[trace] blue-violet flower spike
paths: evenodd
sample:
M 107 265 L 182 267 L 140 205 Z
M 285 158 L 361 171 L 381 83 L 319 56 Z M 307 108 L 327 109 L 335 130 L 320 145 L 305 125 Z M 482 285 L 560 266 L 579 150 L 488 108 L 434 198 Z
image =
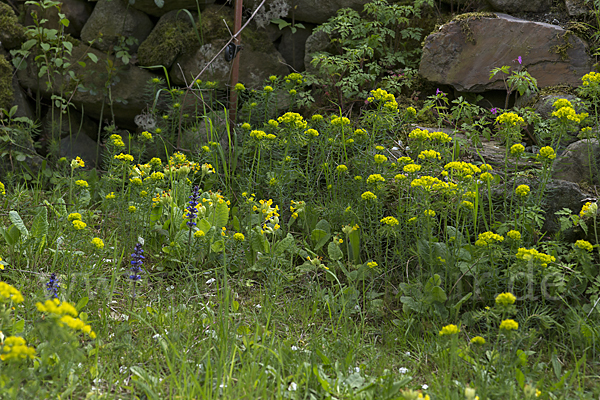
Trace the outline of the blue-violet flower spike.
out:
M 141 275 L 140 275 L 143 271 L 142 267 L 144 258 L 143 254 L 144 250 L 143 251 L 142 246 L 139 242 L 135 246 L 134 252 L 131 255 L 132 259 L 131 262 L 132 268 L 131 266 L 130 270 L 133 274 L 129 276 L 129 279 L 135 282 L 141 280 Z
M 198 203 L 200 197 L 199 192 L 199 186 L 194 186 L 192 193 L 189 197 L 190 201 L 188 202 L 189 206 L 186 210 L 187 212 L 186 218 L 190 219 L 187 223 L 188 227 L 193 228 L 191 227 L 196 226 L 196 222 L 194 221 L 197 216 L 197 211 L 196 207 Z

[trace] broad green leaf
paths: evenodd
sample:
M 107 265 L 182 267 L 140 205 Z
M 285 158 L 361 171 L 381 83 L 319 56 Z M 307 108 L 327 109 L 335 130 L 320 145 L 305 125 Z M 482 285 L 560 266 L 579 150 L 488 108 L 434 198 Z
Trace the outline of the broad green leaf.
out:
M 314 229 L 311 233 L 311 239 L 315 247 L 314 248 L 315 251 L 319 250 L 319 249 L 325 245 L 329 239 L 331 235 L 321 229 Z
M 343 252 L 341 251 L 339 243 L 335 241 L 333 241 L 329 243 L 328 248 L 328 252 L 329 258 L 333 261 L 335 261 L 340 260 L 343 256 Z
M 222 228 L 226 226 L 229 218 L 229 208 L 225 201 L 218 201 L 215 208 L 213 218 L 214 225 L 217 232 L 221 231 Z
M 350 248 L 352 252 L 352 258 L 355 264 L 359 264 L 360 262 L 360 234 L 358 229 L 355 229 L 350 232 L 349 236 L 350 244 Z
M 98 57 L 95 54 L 90 52 L 90 53 L 87 54 L 90 59 L 95 63 L 99 62 L 98 61 Z
M 441 287 L 437 286 L 436 286 L 431 290 L 430 295 L 432 300 L 435 301 L 443 303 L 447 300 L 447 297 L 444 291 Z
M 31 233 L 34 238 L 40 238 L 48 234 L 48 214 L 47 209 L 44 205 L 38 208 L 38 212 L 34 218 L 31 229 Z
M 67 211 L 64 199 L 61 197 L 56 200 L 56 210 L 63 216 L 67 216 Z
M 216 253 L 219 253 L 223 251 L 225 247 L 224 242 L 223 240 L 218 240 L 211 244 L 211 250 Z
M 17 211 L 13 211 L 15 210 L 9 212 L 9 218 L 14 225 L 20 232 L 22 235 L 24 240 L 28 238 L 29 234 L 29 233 Z
M 280 256 L 285 252 L 287 251 L 292 253 L 295 246 L 295 242 L 293 237 L 289 232 L 286 237 L 280 241 L 275 244 L 273 248 L 273 254 L 277 256 Z
M 159 220 L 162 215 L 163 209 L 163 207 L 160 203 L 159 205 L 152 208 L 150 216 L 150 220 L 153 222 L 155 222 L 159 221 Z
M 87 297 L 82 297 L 78 302 L 75 308 L 79 311 L 83 309 L 88 303 L 89 302 L 89 298 Z

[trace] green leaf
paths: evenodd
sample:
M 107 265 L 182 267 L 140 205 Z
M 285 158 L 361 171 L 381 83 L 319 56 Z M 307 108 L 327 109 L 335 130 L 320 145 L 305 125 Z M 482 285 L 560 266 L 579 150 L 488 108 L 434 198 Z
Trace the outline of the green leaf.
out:
M 56 209 L 60 214 L 62 216 L 67 216 L 67 211 L 65 202 L 63 198 L 61 197 L 56 200 Z
M 44 205 L 38 208 L 38 212 L 34 218 L 31 229 L 32 236 L 36 238 L 40 238 L 48 234 L 48 214 L 47 209 Z
M 17 211 L 14 211 L 14 210 L 9 212 L 9 219 L 20 232 L 24 239 L 24 240 L 28 238 L 29 234 L 29 233 Z
M 291 253 L 293 250 L 295 246 L 295 242 L 293 237 L 289 232 L 286 237 L 280 241 L 275 244 L 273 248 L 273 254 L 277 256 L 281 256 L 283 253 L 287 251 Z
M 330 235 L 326 232 L 320 229 L 314 229 L 311 233 L 311 239 L 315 246 L 314 249 L 316 251 L 320 249 L 329 239 Z
M 13 324 L 11 333 L 14 334 L 23 332 L 24 328 L 25 320 L 21 319 Z
M 360 234 L 358 229 L 355 229 L 350 232 L 349 236 L 350 244 L 350 248 L 352 252 L 352 257 L 355 264 L 359 264 L 360 262 Z
M 17 229 L 15 225 L 11 225 L 6 229 L 2 228 L 1 232 L 5 240 L 9 246 L 14 246 L 18 241 L 21 235 L 21 232 Z
M 523 389 L 525 384 L 525 376 L 523 372 L 518 368 L 515 368 L 515 377 L 518 383 L 520 388 Z
M 343 252 L 341 251 L 339 243 L 335 241 L 333 241 L 329 243 L 328 248 L 328 252 L 329 258 L 333 261 L 335 261 L 340 260 L 343 256 Z
M 224 226 L 225 227 L 228 221 L 229 217 L 229 208 L 225 201 L 217 202 L 212 220 L 213 220 L 216 232 L 220 232 Z
M 89 192 L 87 189 L 83 189 L 77 199 L 77 209 L 82 209 L 86 208 L 89 204 L 91 200 L 91 197 Z
M 79 311 L 83 309 L 88 303 L 89 302 L 89 298 L 87 297 L 82 297 L 78 302 L 75 308 Z
M 73 44 L 72 43 L 68 41 L 64 41 L 63 44 L 64 48 L 69 52 L 71 52 L 73 48 Z
M 223 251 L 225 247 L 224 242 L 223 240 L 218 240 L 211 244 L 211 250 L 216 253 L 222 252 Z
M 441 287 L 437 286 L 433 287 L 430 293 L 430 296 L 433 301 L 442 302 L 442 303 L 446 301 L 447 297 L 444 291 Z
M 269 254 L 269 244 L 264 234 L 261 234 L 260 231 L 253 230 L 251 233 L 251 237 L 250 241 L 251 247 L 254 252 L 260 252 L 264 254 Z
M 211 228 L 211 225 L 209 221 L 205 218 L 204 218 L 197 223 L 197 225 L 198 229 L 202 231 L 206 234 L 208 234 Z
M 18 155 L 17 153 L 16 159 L 17 161 L 22 162 L 26 160 L 26 156 L 24 154 L 20 153 Z
M 98 61 L 98 57 L 95 54 L 90 52 L 91 53 L 87 53 L 87 56 L 95 63 L 99 62 Z
M 159 205 L 152 208 L 150 216 L 150 220 L 153 222 L 155 222 L 159 221 L 160 217 L 162 216 L 163 208 L 162 204 L 159 204 Z

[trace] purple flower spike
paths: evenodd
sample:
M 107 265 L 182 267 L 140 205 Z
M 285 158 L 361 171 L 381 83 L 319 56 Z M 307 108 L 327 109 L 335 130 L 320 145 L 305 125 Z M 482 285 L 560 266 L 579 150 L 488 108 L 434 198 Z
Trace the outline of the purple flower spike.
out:
M 130 269 L 132 275 L 129 276 L 129 279 L 135 282 L 141 280 L 141 275 L 140 275 L 143 271 L 142 267 L 144 258 L 143 254 L 144 250 L 143 251 L 142 246 L 139 242 L 135 246 L 134 252 L 130 255 L 132 259 L 131 262 L 132 267 Z
M 522 64 L 522 57 L 520 56 L 519 55 L 517 59 L 520 65 Z

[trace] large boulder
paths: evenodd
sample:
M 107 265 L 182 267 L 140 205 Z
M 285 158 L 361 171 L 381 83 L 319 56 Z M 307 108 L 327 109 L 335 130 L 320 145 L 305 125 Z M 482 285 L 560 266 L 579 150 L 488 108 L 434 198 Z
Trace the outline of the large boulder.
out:
M 108 59 L 106 54 L 85 45 L 78 45 L 73 47 L 71 58 L 73 73 L 81 80 L 80 84 L 84 86 L 86 90 L 78 88 L 70 100 L 86 114 L 98 118 L 102 115 L 102 119 L 112 120 L 113 114 L 117 124 L 123 127 L 135 127 L 133 120 L 152 100 L 143 96 L 143 89 L 146 85 L 155 75 L 143 69 L 130 65 L 124 65 L 112 57 Z M 35 62 L 30 58 L 26 69 L 18 71 L 17 75 L 22 86 L 33 91 L 39 91 L 43 97 L 49 98 L 54 94 L 60 94 L 61 88 L 68 91 L 74 89 L 73 83 L 68 76 L 65 80 L 58 76 L 49 89 L 43 79 L 37 80 L 38 72 Z M 109 59 L 114 68 L 109 85 L 113 102 L 112 108 L 108 103 L 108 97 L 103 94 L 108 81 L 107 67 Z M 92 63 L 86 56 L 90 52 L 98 59 L 98 63 Z M 76 62 L 84 59 L 87 65 L 84 67 Z M 70 96 L 67 91 L 63 95 Z
M 195 44 L 199 46 L 198 39 L 199 35 L 194 30 L 189 14 L 173 10 L 167 13 L 162 16 L 148 37 L 140 46 L 138 50 L 138 61 L 140 65 L 147 66 L 152 66 L 161 65 L 168 69 L 171 67 L 176 58 L 186 50 Z M 191 13 L 197 25 L 198 21 L 197 13 Z
M 136 0 L 131 7 L 141 11 L 152 16 L 159 17 L 174 10 L 180 10 L 185 9 L 193 11 L 198 11 L 198 6 L 202 11 L 207 6 L 215 3 L 215 0 L 171 0 L 165 1 L 163 6 L 159 8 L 156 4 L 155 0 Z
M 265 4 L 256 16 L 256 21 L 259 26 L 265 26 L 270 20 L 285 17 L 299 21 L 320 24 L 325 22 L 330 18 L 336 15 L 338 10 L 344 8 L 352 8 L 358 11 L 362 11 L 365 4 L 369 3 L 372 0 L 272 0 L 267 0 Z M 247 0 L 247 6 L 255 10 L 262 0 Z
M 221 49 L 226 44 L 230 37 L 227 27 L 233 27 L 233 10 L 224 7 L 210 6 L 202 14 L 202 26 L 204 35 L 204 43 L 201 47 L 196 41 L 195 46 L 191 46 L 178 56 L 170 72 L 172 82 L 178 85 L 182 85 L 190 82 L 192 78 L 196 77 Z M 286 75 L 289 71 L 284 60 L 265 33 L 245 29 L 241 35 L 241 43 L 243 47 L 238 56 L 240 60 L 239 81 L 250 87 L 262 85 L 263 81 L 271 75 Z M 232 62 L 226 62 L 222 52 L 199 79 L 206 81 L 217 81 L 223 84 L 228 84 Z M 227 21 L 227 26 L 224 24 L 223 20 Z
M 552 5 L 552 0 L 486 0 L 492 8 L 497 11 L 507 13 L 515 13 L 532 12 L 536 13 L 549 12 Z
M 93 41 L 93 47 L 102 51 L 106 51 L 118 44 L 120 37 L 133 37 L 138 40 L 138 44 L 134 44 L 129 46 L 129 52 L 134 53 L 139 46 L 139 44 L 145 40 L 152 30 L 153 24 L 149 17 L 145 13 L 127 6 L 127 0 L 99 0 L 94 10 L 81 32 L 81 39 L 86 42 Z
M 476 13 L 461 15 L 443 26 L 426 38 L 419 71 L 424 78 L 437 83 L 450 85 L 462 92 L 479 92 L 505 89 L 501 72 L 489 80 L 491 70 L 504 65 L 519 66 L 515 61 L 520 55 L 524 66 L 537 81 L 539 87 L 554 86 L 560 84 L 579 86 L 583 75 L 591 70 L 592 60 L 586 51 L 586 44 L 579 38 L 558 26 L 515 18 L 505 14 Z
M 554 179 L 560 179 L 571 182 L 578 183 L 586 182 L 589 185 L 596 185 L 600 184 L 600 146 L 597 139 L 580 140 L 569 145 L 561 156 L 556 159 L 553 165 L 553 171 L 552 175 Z

